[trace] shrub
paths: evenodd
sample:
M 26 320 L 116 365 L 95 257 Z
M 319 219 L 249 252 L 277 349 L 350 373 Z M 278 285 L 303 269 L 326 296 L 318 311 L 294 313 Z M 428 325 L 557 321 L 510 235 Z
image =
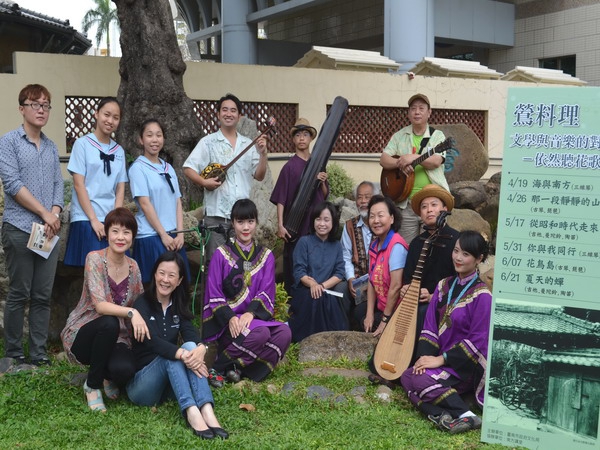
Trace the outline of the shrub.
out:
M 274 310 L 274 319 L 283 322 L 287 322 L 289 317 L 289 305 L 288 301 L 290 297 L 284 288 L 284 283 L 277 283 L 276 286 L 275 307 Z
M 336 163 L 330 163 L 327 167 L 328 181 L 330 189 L 330 199 L 335 199 L 341 197 L 350 198 L 352 194 L 354 182 L 352 178 L 350 177 L 342 166 Z

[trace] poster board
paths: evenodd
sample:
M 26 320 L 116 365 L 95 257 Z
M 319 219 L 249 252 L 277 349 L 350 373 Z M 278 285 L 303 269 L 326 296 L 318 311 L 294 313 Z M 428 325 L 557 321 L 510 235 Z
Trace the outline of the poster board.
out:
M 482 441 L 535 449 L 581 449 L 600 448 L 598 437 L 600 383 L 600 88 L 562 88 L 509 88 L 508 97 L 494 275 L 492 325 L 488 358 Z

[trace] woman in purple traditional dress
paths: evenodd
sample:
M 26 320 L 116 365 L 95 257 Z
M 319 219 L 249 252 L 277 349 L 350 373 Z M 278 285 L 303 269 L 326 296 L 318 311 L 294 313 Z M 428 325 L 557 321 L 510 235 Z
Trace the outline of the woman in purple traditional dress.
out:
M 473 231 L 465 231 L 460 233 L 452 255 L 453 262 L 457 275 L 441 280 L 432 296 L 418 344 L 417 359 L 413 367 L 408 368 L 401 377 L 401 382 L 410 400 L 441 429 L 455 434 L 479 428 L 482 420 L 474 414 L 460 395 L 473 391 L 479 406 L 483 405 L 484 388 L 492 298 L 488 287 L 479 277 L 477 265 L 487 257 L 489 247 L 480 233 Z
M 237 382 L 243 375 L 255 381 L 261 381 L 272 372 L 287 350 L 291 341 L 291 331 L 286 324 L 273 320 L 275 300 L 275 260 L 271 251 L 257 244 L 253 241 L 258 221 L 258 212 L 255 204 L 250 199 L 240 199 L 232 206 L 231 217 L 234 236 L 216 250 L 209 265 L 203 314 L 203 335 L 207 342 L 216 341 L 218 346 L 217 357 L 208 379 L 214 387 L 222 385 L 224 373 L 230 381 Z

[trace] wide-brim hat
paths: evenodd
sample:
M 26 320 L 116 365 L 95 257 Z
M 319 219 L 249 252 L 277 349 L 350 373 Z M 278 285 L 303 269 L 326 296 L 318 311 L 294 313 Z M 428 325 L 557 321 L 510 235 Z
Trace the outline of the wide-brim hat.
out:
M 409 108 L 413 102 L 418 99 L 420 99 L 425 102 L 428 106 L 429 107 L 431 107 L 430 102 L 427 96 L 423 94 L 417 93 L 409 98 L 408 103 Z
M 291 129 L 291 134 L 292 138 L 294 136 L 296 132 L 305 130 L 309 132 L 313 140 L 317 134 L 317 130 L 313 127 L 310 124 L 307 119 L 303 118 L 298 118 L 295 124 Z
M 412 197 L 411 202 L 411 206 L 416 215 L 420 217 L 420 205 L 423 199 L 430 197 L 434 197 L 440 199 L 444 203 L 446 207 L 449 212 L 453 209 L 454 205 L 454 199 L 450 192 L 438 185 L 430 184 L 425 186 Z

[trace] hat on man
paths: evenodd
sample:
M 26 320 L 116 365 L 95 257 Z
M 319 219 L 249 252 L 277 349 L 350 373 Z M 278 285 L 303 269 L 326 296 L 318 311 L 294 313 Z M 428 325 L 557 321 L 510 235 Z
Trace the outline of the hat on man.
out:
M 412 96 L 411 96 L 408 102 L 408 106 L 410 107 L 413 102 L 418 99 L 422 100 L 424 102 L 430 107 L 430 102 L 427 96 L 423 94 L 418 93 Z
M 291 136 L 293 137 L 298 131 L 302 131 L 305 130 L 309 132 L 311 136 L 312 139 L 314 139 L 317 133 L 317 130 L 309 124 L 308 120 L 304 118 L 298 118 L 295 124 L 291 129 Z
M 423 199 L 430 197 L 434 197 L 440 199 L 444 203 L 446 207 L 449 212 L 453 209 L 454 205 L 454 199 L 450 192 L 438 185 L 430 184 L 425 186 L 412 197 L 411 202 L 411 206 L 416 215 L 420 216 L 420 206 Z

